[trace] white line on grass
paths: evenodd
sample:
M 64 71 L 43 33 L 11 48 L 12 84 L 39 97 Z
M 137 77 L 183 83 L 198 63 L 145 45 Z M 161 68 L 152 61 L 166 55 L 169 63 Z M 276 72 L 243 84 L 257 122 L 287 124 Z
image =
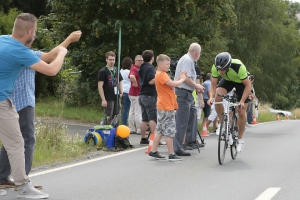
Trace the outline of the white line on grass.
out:
M 44 171 L 35 173 L 29 175 L 29 177 L 33 177 L 41 175 L 46 174 L 53 172 L 78 166 L 94 162 L 101 160 L 103 160 L 109 158 L 118 156 L 126 154 L 148 148 L 148 145 L 147 147 L 143 147 L 131 150 L 129 150 L 122 152 L 106 156 L 93 159 L 81 162 L 76 163 L 74 164 L 68 165 L 61 167 L 56 168 Z
M 271 200 L 278 192 L 281 188 L 269 187 L 271 188 L 269 188 L 259 195 L 260 196 L 255 199 L 256 200 Z

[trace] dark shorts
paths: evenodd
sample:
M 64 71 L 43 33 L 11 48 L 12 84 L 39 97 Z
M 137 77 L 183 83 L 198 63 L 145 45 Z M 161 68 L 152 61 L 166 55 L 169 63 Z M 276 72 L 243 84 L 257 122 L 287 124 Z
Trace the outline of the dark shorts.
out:
M 242 83 L 237 83 L 230 81 L 228 81 L 224 79 L 222 79 L 219 83 L 217 87 L 225 88 L 228 91 L 226 92 L 230 92 L 234 87 L 236 88 L 236 92 L 238 99 L 238 101 L 240 101 L 242 97 L 245 87 L 246 86 Z M 248 103 L 249 101 L 249 99 L 247 98 L 244 103 Z
M 209 117 L 209 116 L 211 112 L 211 108 L 208 104 L 207 101 L 209 100 L 204 100 L 204 106 L 203 110 L 204 114 L 204 117 Z
M 139 98 L 139 103 L 141 107 L 142 115 L 142 121 L 145 122 L 150 122 L 148 121 L 152 120 L 156 122 L 157 122 L 157 110 L 156 105 L 157 97 L 155 96 L 150 96 L 140 95 Z

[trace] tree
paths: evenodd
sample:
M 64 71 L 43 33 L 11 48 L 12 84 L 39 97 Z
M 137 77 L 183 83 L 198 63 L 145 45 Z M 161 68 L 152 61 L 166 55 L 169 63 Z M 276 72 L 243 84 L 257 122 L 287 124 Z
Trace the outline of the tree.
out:
M 240 0 L 235 2 L 235 12 L 238 18 L 238 23 L 227 30 L 226 35 L 232 39 L 228 46 L 233 57 L 241 59 L 251 73 L 255 75 L 255 81 L 257 96 L 263 101 L 272 103 L 274 107 L 287 108 L 292 108 L 294 104 L 288 103 L 291 96 L 288 91 L 294 84 L 293 80 L 297 80 L 295 76 L 299 66 L 295 66 L 293 60 L 299 57 L 298 49 L 299 39 L 295 24 L 286 14 L 288 8 L 286 2 L 279 0 L 263 0 L 259 1 L 253 0 Z
M 72 51 L 72 61 L 77 65 L 79 70 L 82 71 L 79 86 L 82 90 L 78 92 L 83 97 L 82 104 L 99 103 L 99 96 L 97 90 L 97 73 L 105 64 L 104 56 L 106 52 L 111 50 L 117 52 L 118 46 L 118 29 L 120 24 L 122 28 L 122 44 L 121 57 L 129 56 L 133 58 L 135 55 L 140 54 L 146 49 L 150 49 L 154 50 L 155 54 L 166 53 L 171 56 L 181 56 L 187 52 L 188 46 L 191 42 L 207 43 L 210 50 L 206 52 L 209 58 L 211 54 L 215 54 L 216 50 L 214 48 L 225 48 L 226 41 L 221 39 L 222 43 L 220 46 L 213 42 L 220 34 L 215 34 L 220 31 L 219 24 L 229 24 L 228 20 L 234 16 L 232 9 L 230 0 L 218 0 L 214 1 L 204 0 L 195 1 L 191 0 L 167 0 L 163 1 L 157 0 L 130 0 L 103 1 L 89 0 L 85 1 L 67 0 L 52 0 L 50 4 L 55 17 L 59 24 L 55 29 L 61 36 L 75 29 L 81 29 L 83 33 L 80 44 L 76 48 L 76 52 Z M 204 64 L 211 66 L 212 62 L 207 59 Z M 213 26 L 210 22 L 214 22 Z

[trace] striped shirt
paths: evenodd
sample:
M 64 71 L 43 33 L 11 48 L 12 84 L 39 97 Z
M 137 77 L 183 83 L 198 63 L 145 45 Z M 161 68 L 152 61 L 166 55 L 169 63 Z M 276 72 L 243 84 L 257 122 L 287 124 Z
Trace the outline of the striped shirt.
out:
M 11 99 L 17 111 L 19 111 L 28 106 L 36 107 L 35 106 L 35 70 L 34 70 L 29 67 L 24 67 L 20 73 L 13 90 L 11 94 Z M 33 52 L 36 56 L 40 58 L 43 52 L 39 51 L 33 51 Z

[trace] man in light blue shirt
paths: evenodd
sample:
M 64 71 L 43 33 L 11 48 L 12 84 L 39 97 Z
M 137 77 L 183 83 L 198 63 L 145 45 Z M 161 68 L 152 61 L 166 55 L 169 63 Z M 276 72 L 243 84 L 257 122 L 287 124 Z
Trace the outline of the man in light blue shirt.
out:
M 19 115 L 19 122 L 22 135 L 24 139 L 25 157 L 25 167 L 26 175 L 30 174 L 34 153 L 36 139 L 35 138 L 35 128 L 34 124 L 35 118 L 35 109 L 34 111 L 35 103 L 35 70 L 28 68 L 23 68 L 19 76 L 17 81 L 11 94 L 11 99 Z M 8 159 L 7 153 L 4 147 L 2 146 L 0 157 L 0 188 L 6 188 L 15 187 L 15 183 L 8 179 L 11 169 Z M 47 62 L 51 62 L 55 58 L 56 54 L 56 48 L 47 53 L 39 51 L 32 51 L 37 57 Z M 78 41 L 82 32 L 76 31 L 71 33 L 67 39 L 59 45 L 66 48 L 72 42 Z M 38 189 L 42 189 L 42 186 L 34 186 Z
M 25 169 L 24 140 L 21 133 L 19 124 L 18 122 L 19 116 L 10 98 L 14 86 L 19 74 L 23 68 L 30 68 L 46 75 L 53 76 L 57 74 L 61 69 L 65 56 L 67 53 L 67 49 L 61 46 L 55 49 L 55 58 L 52 62 L 47 63 L 37 57 L 29 48 L 32 44 L 36 36 L 37 22 L 37 18 L 33 15 L 29 13 L 20 13 L 17 17 L 14 23 L 13 31 L 11 35 L 1 35 L 0 38 L 0 95 L 0 139 L 7 153 L 11 169 L 12 176 L 18 192 L 18 198 L 31 198 L 35 199 L 42 198 L 48 198 L 49 195 L 35 189 L 26 174 Z M 0 163 L 4 163 L 1 159 Z M 0 154 L 4 152 L 2 150 Z
M 178 108 L 176 112 L 176 133 L 174 139 L 174 150 L 177 156 L 188 156 L 192 155 L 188 152 L 186 152 L 183 146 L 185 135 L 186 137 L 186 141 L 191 141 L 196 142 L 197 126 L 197 112 L 195 106 L 194 99 L 192 93 L 195 90 L 202 93 L 204 88 L 200 84 L 196 83 L 196 77 L 197 75 L 195 70 L 194 61 L 196 61 L 200 58 L 201 52 L 201 46 L 196 43 L 192 43 L 189 48 L 188 53 L 181 57 L 179 61 L 176 68 L 174 80 L 177 80 L 181 72 L 186 72 L 187 76 L 186 80 L 182 84 L 175 88 L 175 92 L 177 97 Z

